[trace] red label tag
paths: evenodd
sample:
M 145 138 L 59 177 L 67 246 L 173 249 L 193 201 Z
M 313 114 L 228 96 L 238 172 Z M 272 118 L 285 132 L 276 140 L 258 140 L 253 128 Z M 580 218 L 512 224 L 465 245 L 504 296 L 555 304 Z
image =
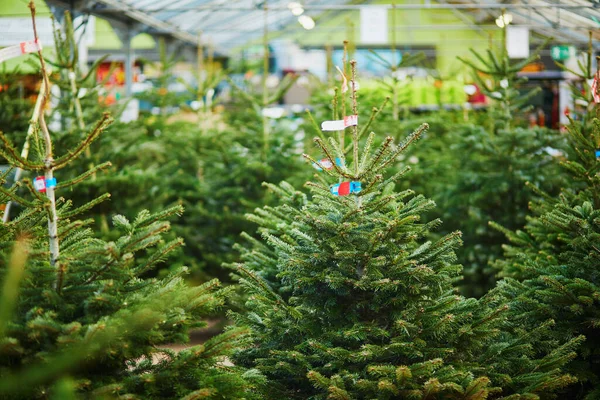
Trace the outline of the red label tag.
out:
M 46 181 L 44 176 L 40 176 L 36 177 L 33 183 L 34 184 L 34 188 L 38 191 L 44 193 L 46 192 Z
M 350 192 L 350 182 L 343 182 L 339 184 L 338 195 L 341 196 L 345 196 L 349 194 Z

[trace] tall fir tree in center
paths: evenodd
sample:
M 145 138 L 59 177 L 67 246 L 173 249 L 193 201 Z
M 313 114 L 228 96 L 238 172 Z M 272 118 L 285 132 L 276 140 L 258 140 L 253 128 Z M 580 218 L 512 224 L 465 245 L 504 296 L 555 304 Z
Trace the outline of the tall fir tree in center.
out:
M 341 89 L 343 111 L 349 94 L 351 115 L 342 112 L 343 119 L 323 122 L 323 130 L 340 129 L 335 137 L 326 138 L 321 131 L 314 141 L 323 154 L 322 160 L 304 155 L 319 170 L 315 182 L 306 183 L 312 193 L 311 199 L 288 184 L 267 185 L 282 197 L 284 205 L 257 210 L 251 218 L 260 225 L 263 241 L 248 238 L 251 244 L 241 252 L 245 263 L 236 265 L 240 281 L 248 292 L 247 312 L 232 315 L 238 324 L 251 327 L 253 345 L 238 353 L 234 361 L 239 365 L 258 369 L 268 379 L 262 393 L 266 399 L 481 399 L 522 394 L 533 400 L 573 381 L 571 377 L 562 375 L 558 368 L 573 356 L 571 349 L 574 341 L 560 347 L 557 342 L 545 343 L 555 348 L 550 354 L 542 354 L 534 343 L 546 334 L 550 322 L 532 331 L 510 332 L 503 330 L 505 307 L 488 308 L 474 299 L 465 299 L 457 294 L 452 282 L 462 274 L 453 250 L 462 243 L 458 231 L 434 241 L 426 240 L 429 232 L 440 224 L 440 220 L 421 221 L 421 215 L 435 206 L 434 202 L 408 190 L 396 192 L 393 185 L 408 171 L 408 167 L 389 177 L 384 172 L 410 144 L 418 140 L 427 127 L 424 123 L 397 146 L 389 136 L 373 151 L 374 132 L 361 141 L 368 129 L 368 124 L 359 129 L 356 122 L 357 106 L 355 63 L 351 62 L 351 78 Z M 346 147 L 344 127 L 351 129 L 351 143 Z

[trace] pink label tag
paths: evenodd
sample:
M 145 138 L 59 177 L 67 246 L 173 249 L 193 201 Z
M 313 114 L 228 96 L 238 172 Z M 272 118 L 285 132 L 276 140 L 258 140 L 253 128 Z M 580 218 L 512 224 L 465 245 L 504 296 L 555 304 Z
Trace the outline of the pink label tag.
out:
M 345 127 L 354 126 L 356 126 L 358 123 L 358 115 L 352 115 L 344 117 L 344 123 Z

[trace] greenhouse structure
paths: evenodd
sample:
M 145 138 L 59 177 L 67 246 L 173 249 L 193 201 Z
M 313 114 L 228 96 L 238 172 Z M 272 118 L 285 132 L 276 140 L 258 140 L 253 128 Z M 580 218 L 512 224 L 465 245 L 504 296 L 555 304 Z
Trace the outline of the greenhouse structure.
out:
M 0 0 L 0 399 L 45 399 L 444 400 L 600 400 L 600 0 Z

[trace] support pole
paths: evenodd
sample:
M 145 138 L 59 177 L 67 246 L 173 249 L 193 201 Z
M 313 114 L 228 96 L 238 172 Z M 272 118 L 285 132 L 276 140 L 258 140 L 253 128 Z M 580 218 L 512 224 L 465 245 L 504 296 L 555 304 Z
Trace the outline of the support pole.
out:
M 38 95 L 28 130 L 26 136 L 21 155 L 22 159 L 27 159 L 28 157 L 30 146 L 30 139 L 33 134 L 34 130 L 37 125 L 39 117 L 41 110 L 42 104 L 46 91 L 46 85 L 45 80 L 42 80 L 40 86 L 39 94 Z M 10 210 L 13 203 L 12 201 L 8 201 L 5 207 L 3 218 L 3 222 L 6 223 L 9 221 Z M 16 168 L 14 180 L 15 183 L 21 179 L 24 170 L 20 168 Z

